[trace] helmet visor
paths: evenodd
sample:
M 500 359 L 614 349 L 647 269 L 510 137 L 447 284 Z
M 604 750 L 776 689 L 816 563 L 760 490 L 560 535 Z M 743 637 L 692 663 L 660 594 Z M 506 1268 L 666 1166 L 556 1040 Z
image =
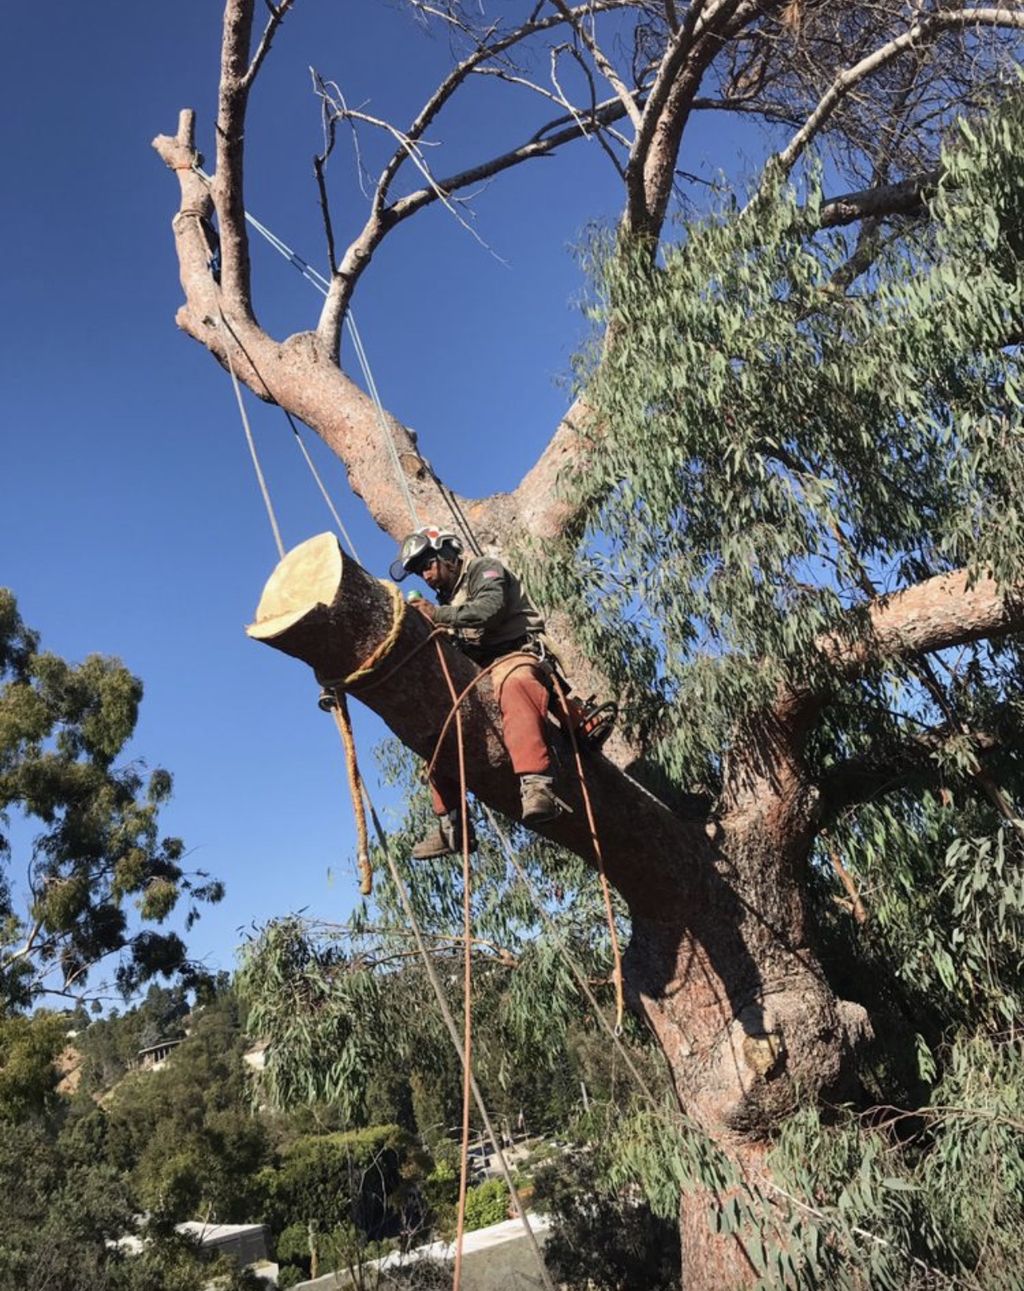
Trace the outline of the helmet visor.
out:
M 399 556 L 391 565 L 389 571 L 393 581 L 400 582 L 410 574 L 419 574 L 437 554 L 429 537 L 424 532 L 417 532 L 406 537 L 402 544 Z

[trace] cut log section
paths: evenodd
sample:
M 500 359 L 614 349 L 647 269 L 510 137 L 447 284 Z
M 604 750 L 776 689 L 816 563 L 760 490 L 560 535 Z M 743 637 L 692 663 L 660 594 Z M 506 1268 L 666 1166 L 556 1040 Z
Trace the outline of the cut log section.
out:
M 390 587 L 344 555 L 333 534 L 320 534 L 288 552 L 269 578 L 247 635 L 308 664 L 321 684 L 338 683 L 358 671 L 393 631 L 396 600 Z M 700 866 L 691 863 L 709 849 L 702 821 L 681 819 L 605 758 L 590 754 L 585 762 L 609 878 L 635 910 L 665 915 L 664 900 L 698 900 Z M 424 616 L 406 608 L 393 645 L 370 675 L 348 689 L 381 717 L 400 740 L 421 758 L 430 759 L 453 703 Z M 501 740 L 500 714 L 489 678 L 483 678 L 462 703 L 469 790 L 513 820 L 519 815 L 518 783 Z M 570 748 L 554 725 L 549 734 L 555 758 L 559 793 L 574 811 L 537 830 L 593 864 L 593 850 Z M 469 686 L 479 669 L 454 646 L 440 639 L 457 694 Z M 455 724 L 450 725 L 437 765 L 440 771 L 457 777 Z M 644 850 L 644 866 L 636 865 L 636 853 Z M 660 876 L 655 856 L 665 858 Z

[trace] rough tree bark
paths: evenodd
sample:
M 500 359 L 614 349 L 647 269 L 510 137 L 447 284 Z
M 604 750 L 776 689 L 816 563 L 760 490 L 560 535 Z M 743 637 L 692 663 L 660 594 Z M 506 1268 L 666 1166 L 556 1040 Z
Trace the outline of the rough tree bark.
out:
M 849 1094 L 858 1047 L 871 1030 L 863 1008 L 836 999 L 814 954 L 803 893 L 811 845 L 828 809 L 825 793 L 848 794 L 864 768 L 815 786 L 802 760 L 803 745 L 828 695 L 788 693 L 728 755 L 725 791 L 714 815 L 670 811 L 607 757 L 591 757 L 588 767 L 609 878 L 629 906 L 633 931 L 624 966 L 630 1003 L 648 1019 L 665 1053 L 682 1107 L 747 1170 L 759 1175 L 771 1129 L 801 1100 Z M 243 116 L 256 74 L 293 0 L 279 0 L 253 53 L 253 0 L 226 0 L 215 171 L 211 186 L 197 172 L 193 113 L 183 111 L 176 134 L 156 139 L 155 148 L 180 181 L 181 203 L 173 224 L 184 296 L 176 321 L 263 398 L 278 403 L 315 430 L 344 462 L 353 488 L 382 529 L 397 538 L 410 527 L 406 505 L 370 401 L 337 364 L 341 322 L 359 273 L 390 227 L 424 205 L 592 132 L 610 149 L 624 142 L 611 129 L 624 119 L 634 128 L 622 172 L 627 195 L 622 230 L 656 242 L 669 201 L 681 140 L 692 112 L 729 105 L 697 95 L 738 34 L 757 35 L 790 6 L 768 0 L 723 0 L 666 7 L 661 53 L 631 86 L 611 71 L 583 14 L 629 6 L 629 0 L 535 10 L 516 35 L 487 36 L 498 53 L 541 30 L 572 27 L 613 93 L 609 101 L 572 109 L 521 147 L 392 202 L 388 192 L 395 173 L 466 76 L 491 57 L 485 39 L 442 85 L 406 131 L 374 197 L 371 218 L 334 269 L 332 288 L 316 329 L 278 342 L 259 326 L 253 310 L 243 206 Z M 388 633 L 393 603 L 385 588 L 322 534 L 286 556 L 266 588 L 251 635 L 303 660 L 325 681 L 349 675 Z M 837 675 L 854 676 L 879 655 L 902 656 L 1024 627 L 1023 606 L 991 584 L 952 575 L 872 603 L 864 635 L 820 642 Z M 574 406 L 518 488 L 486 499 L 456 498 L 485 548 L 499 553 L 513 532 L 546 540 L 571 532 L 579 517 L 554 486 L 560 468 L 591 450 L 595 432 L 584 404 Z M 788 168 L 861 80 L 957 24 L 1024 25 L 1016 12 L 945 5 L 936 18 L 854 55 L 795 123 L 798 129 L 775 163 Z M 426 648 L 415 671 L 385 668 L 353 693 L 375 710 L 410 749 L 428 756 L 450 707 L 449 690 Z M 465 704 L 470 790 L 509 815 L 517 808 L 516 784 L 497 733 L 498 711 L 486 680 Z M 736 1239 L 716 1236 L 706 1222 L 704 1197 L 685 1198 L 681 1221 L 689 1291 L 745 1285 L 753 1271 Z M 824 205 L 823 225 L 913 211 L 936 174 L 928 167 L 920 178 L 852 193 Z M 387 425 L 420 520 L 447 515 L 445 497 L 410 433 L 391 417 Z M 572 812 L 541 832 L 590 861 L 591 846 L 579 797 L 566 776 Z M 398 663 L 429 631 L 418 615 L 406 615 L 390 659 Z M 445 646 L 456 686 L 470 682 L 475 665 Z M 571 675 L 585 686 L 585 665 L 563 622 Z M 223 262 L 219 278 L 211 268 L 211 227 L 216 218 Z M 775 27 L 767 33 L 769 57 L 779 41 Z M 780 119 L 769 94 L 760 110 Z

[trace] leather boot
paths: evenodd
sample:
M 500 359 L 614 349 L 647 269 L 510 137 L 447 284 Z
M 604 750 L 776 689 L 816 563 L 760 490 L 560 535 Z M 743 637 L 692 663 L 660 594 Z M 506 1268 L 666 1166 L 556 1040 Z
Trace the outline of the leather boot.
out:
M 520 785 L 523 822 L 530 825 L 543 823 L 555 819 L 568 809 L 554 793 L 553 776 L 540 774 L 528 774 L 520 776 Z
M 461 811 L 455 810 L 437 818 L 435 825 L 411 850 L 412 859 L 432 859 L 448 855 L 462 853 Z M 471 820 L 468 829 L 469 851 L 475 850 L 476 840 Z

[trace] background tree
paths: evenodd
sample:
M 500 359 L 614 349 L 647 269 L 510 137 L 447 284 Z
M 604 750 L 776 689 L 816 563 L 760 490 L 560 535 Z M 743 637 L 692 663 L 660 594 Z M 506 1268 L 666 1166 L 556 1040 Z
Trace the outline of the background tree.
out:
M 661 1043 L 688 1123 L 662 1178 L 661 1207 L 685 1186 L 681 1227 L 688 1285 L 730 1285 L 858 1258 L 853 1229 L 823 1249 L 792 1235 L 811 1209 L 816 1233 L 824 1220 L 813 1190 L 785 1191 L 785 1156 L 768 1157 L 796 1107 L 859 1096 L 858 1060 L 879 995 L 829 951 L 814 917 L 823 856 L 863 865 L 882 854 L 904 874 L 932 881 L 953 906 L 955 948 L 968 938 L 961 876 L 986 889 L 976 836 L 1016 867 L 1014 646 L 987 646 L 1024 626 L 1019 596 L 1017 371 L 1004 347 L 1021 334 L 1018 264 L 1020 121 L 1008 68 L 1024 19 L 1010 7 L 758 2 L 528 6 L 480 28 L 459 4 L 413 6 L 448 32 L 457 51 L 452 71 L 412 121 L 399 128 L 347 106 L 341 91 L 319 82 L 329 144 L 316 163 L 332 273 L 317 329 L 277 343 L 255 323 L 243 211 L 243 123 L 250 89 L 290 4 L 278 5 L 257 42 L 249 0 L 230 0 L 225 9 L 215 175 L 209 190 L 196 172 L 192 114 L 156 145 L 182 184 L 175 234 L 186 299 L 177 321 L 259 393 L 298 414 L 338 452 L 376 520 L 395 537 L 410 526 L 409 514 L 472 514 L 476 538 L 491 551 L 544 543 L 546 560 L 532 569 L 534 590 L 554 608 L 577 676 L 586 650 L 627 701 L 629 745 L 616 752 L 653 763 L 671 807 L 655 802 L 606 760 L 590 766 L 607 868 L 631 914 L 628 989 Z M 337 366 L 341 328 L 355 283 L 391 228 L 435 201 L 455 212 L 470 186 L 587 136 L 599 140 L 623 178 L 623 219 L 597 255 L 596 338 L 576 404 L 518 488 L 483 500 L 444 492 L 408 433 L 392 421 L 384 443 L 371 405 Z M 286 635 L 272 587 L 254 633 L 300 655 L 326 676 L 347 676 L 388 632 L 392 606 L 380 587 L 324 545 L 305 584 L 287 562 L 277 581 L 304 640 Z M 698 111 L 741 112 L 772 124 L 761 177 L 676 237 L 667 223 L 689 124 Z M 433 175 L 424 152 L 428 134 L 468 80 L 483 73 L 538 93 L 549 113 L 527 137 L 450 176 Z M 337 254 L 325 167 L 337 124 L 376 129 L 396 150 L 383 160 L 363 229 Z M 416 753 L 428 754 L 450 704 L 443 678 L 418 668 L 415 715 L 401 670 L 366 697 Z M 499 810 L 511 803 L 509 771 L 484 730 L 494 711 L 485 695 L 467 707 L 472 789 Z M 888 1278 L 919 1273 L 913 1225 L 888 1216 L 899 1241 L 868 1241 L 866 1260 L 897 1250 Z M 574 813 L 543 832 L 589 860 L 590 844 L 578 795 Z M 927 1256 L 961 1272 L 970 1253 L 935 1236 Z M 847 190 L 833 197 L 815 177 L 812 142 Z M 956 973 L 950 948 L 934 943 L 927 952 L 949 991 Z M 1011 998 L 997 963 L 984 958 L 990 997 Z M 397 654 L 421 644 L 425 627 L 403 623 Z M 528 51 L 539 44 L 553 72 L 544 84 Z M 699 777 L 715 806 L 684 796 Z M 453 659 L 456 685 L 469 683 L 472 665 Z M 966 110 L 976 125 L 958 136 L 951 123 Z M 717 1145 L 711 1154 L 692 1146 L 697 1131 Z M 210 257 L 215 216 L 221 257 Z
M 162 924 L 184 895 L 190 903 L 185 923 L 191 927 L 203 902 L 220 900 L 222 886 L 184 870 L 182 840 L 158 836 L 158 810 L 172 790 L 170 774 L 158 768 L 145 779 L 138 766 L 116 764 L 133 733 L 142 686 L 117 660 L 94 655 L 77 666 L 40 650 L 37 636 L 22 623 L 12 593 L 0 588 L 0 824 L 7 828 L 12 814 L 41 825 L 25 867 L 25 905 L 11 885 L 11 845 L 6 833 L 0 836 L 0 1014 L 27 1005 L 43 992 L 79 999 L 97 986 L 88 974 L 108 958 L 117 957 L 114 975 L 118 988 L 127 993 L 157 973 L 192 981 L 201 976 L 178 933 L 133 927 L 125 907 L 134 902 L 143 924 Z

